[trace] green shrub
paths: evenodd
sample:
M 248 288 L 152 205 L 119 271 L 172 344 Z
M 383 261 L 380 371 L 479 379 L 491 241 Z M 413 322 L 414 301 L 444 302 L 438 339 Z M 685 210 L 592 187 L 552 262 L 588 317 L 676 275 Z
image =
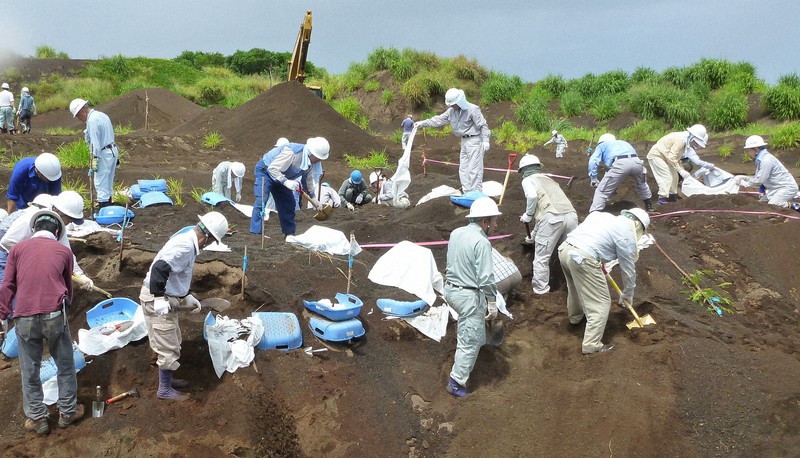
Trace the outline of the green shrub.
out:
M 708 105 L 706 119 L 709 128 L 716 131 L 728 130 L 742 127 L 747 124 L 747 117 L 749 108 L 746 96 L 740 94 L 733 90 L 722 90 L 715 94 L 712 98 Z
M 641 120 L 636 122 L 631 126 L 620 131 L 618 138 L 631 142 L 644 141 L 655 141 L 659 139 L 667 133 L 664 123 L 661 120 L 653 119 Z
M 331 106 L 340 114 L 354 124 L 364 129 L 368 128 L 368 120 L 362 112 L 362 108 L 359 100 L 352 96 L 343 99 L 339 99 L 331 101 Z
M 564 79 L 561 75 L 548 74 L 545 78 L 537 83 L 537 85 L 543 88 L 552 94 L 552 97 L 556 98 L 561 96 L 566 89 L 567 85 Z
M 550 118 L 549 121 L 548 126 L 546 130 L 550 131 L 555 130 L 563 133 L 568 130 L 573 128 L 572 123 L 566 119 L 562 118 Z
M 391 104 L 394 100 L 395 99 L 395 95 L 393 91 L 389 89 L 386 89 L 382 92 L 381 97 L 381 102 L 382 104 L 387 106 Z
M 371 72 L 390 69 L 393 63 L 397 62 L 401 57 L 400 51 L 393 47 L 385 48 L 379 47 L 367 56 L 367 66 Z
M 132 71 L 132 66 L 129 59 L 119 54 L 108 59 L 108 68 L 111 74 L 119 80 L 123 80 L 127 78 L 131 75 Z
M 734 146 L 731 142 L 726 142 L 718 148 L 718 152 L 719 156 L 723 158 L 727 158 L 731 156 L 732 152 L 733 152 Z
M 82 139 L 80 140 L 75 140 L 69 143 L 59 145 L 56 150 L 55 154 L 59 159 L 61 163 L 61 167 L 66 169 L 77 168 L 88 168 L 90 160 L 90 153 L 88 144 Z
M 609 95 L 618 94 L 627 91 L 630 85 L 630 81 L 626 72 L 619 70 L 615 70 L 604 73 L 598 76 L 594 82 L 594 92 L 596 97 L 604 95 Z
M 800 122 L 790 122 L 778 128 L 771 138 L 770 141 L 771 146 L 777 149 L 785 149 L 796 148 L 800 146 Z
M 633 86 L 629 92 L 629 108 L 642 119 L 655 119 L 662 118 L 665 114 L 666 107 L 677 95 L 678 91 L 674 88 L 666 84 L 648 83 L 644 83 Z
M 663 119 L 677 128 L 681 128 L 697 123 L 701 118 L 701 109 L 702 101 L 693 94 L 683 91 L 677 91 L 677 97 L 665 106 L 665 114 Z
M 204 136 L 202 146 L 205 148 L 213 149 L 219 147 L 222 143 L 222 136 L 217 132 L 210 132 Z
M 529 95 L 518 108 L 516 114 L 521 123 L 526 126 L 540 132 L 548 130 L 549 126 L 549 117 L 547 101 L 536 95 Z
M 371 80 L 364 83 L 364 90 L 367 92 L 373 92 L 377 91 L 380 87 L 380 83 L 379 82 L 374 80 Z
M 680 67 L 668 67 L 662 74 L 663 81 L 670 83 L 678 88 L 687 89 L 692 81 L 692 80 L 688 69 Z
M 780 76 L 778 80 L 778 85 L 782 85 L 797 89 L 800 88 L 800 76 L 796 73 L 793 73 Z
M 478 84 L 481 84 L 485 81 L 489 74 L 487 70 L 480 66 L 477 61 L 473 59 L 469 59 L 463 55 L 459 55 L 452 59 L 451 65 L 456 77 L 463 80 L 472 81 Z
M 36 47 L 35 52 L 35 57 L 39 59 L 70 59 L 66 52 L 60 51 L 56 51 L 53 47 L 43 45 Z
M 343 156 L 349 167 L 353 169 L 358 169 L 364 171 L 370 171 L 378 168 L 389 169 L 391 168 L 388 160 L 388 154 L 384 151 L 379 151 L 373 150 L 365 157 L 359 157 L 351 155 L 345 153 Z
M 728 78 L 733 70 L 733 64 L 725 60 L 719 59 L 712 59 L 705 58 L 685 69 L 688 73 L 689 77 L 692 81 L 703 81 L 708 84 L 712 90 L 718 89 L 727 83 Z
M 795 120 L 800 119 L 800 86 L 795 87 L 790 84 L 779 84 L 768 89 L 763 95 L 762 100 L 766 108 L 772 117 L 779 120 Z
M 567 90 L 576 90 L 586 99 L 593 99 L 597 94 L 597 90 L 596 86 L 597 76 L 592 73 L 589 73 L 577 79 L 570 80 L 567 86 Z
M 497 143 L 502 144 L 507 143 L 517 137 L 519 133 L 517 126 L 513 122 L 509 121 L 506 121 L 501 124 L 500 128 L 492 129 L 492 135 Z
M 180 55 L 173 59 L 173 61 L 194 67 L 199 70 L 209 66 L 218 67 L 225 67 L 227 62 L 225 56 L 218 52 L 211 53 L 203 52 L 183 51 Z
M 350 92 L 354 91 L 362 85 L 370 73 L 369 70 L 365 64 L 353 63 L 343 75 L 341 76 L 345 89 Z
M 496 72 L 492 72 L 481 88 L 481 92 L 482 96 L 481 101 L 482 104 L 488 104 L 505 101 L 519 100 L 523 94 L 524 88 L 522 80 L 517 76 L 508 76 L 504 74 Z
M 585 105 L 585 100 L 582 94 L 577 90 L 571 89 L 561 93 L 560 106 L 561 112 L 566 116 L 577 116 L 583 113 Z
M 406 81 L 414 75 L 415 70 L 413 60 L 409 57 L 404 56 L 399 59 L 391 63 L 389 67 L 389 70 L 394 79 L 398 81 Z
M 431 97 L 444 95 L 445 91 L 450 87 L 454 86 L 455 81 L 451 76 L 442 71 L 424 71 L 415 75 L 405 83 L 401 89 L 401 93 L 412 101 L 415 105 L 422 105 L 431 101 Z
M 659 74 L 654 69 L 647 67 L 640 67 L 642 66 L 636 68 L 630 77 L 631 84 L 635 84 L 649 82 L 655 83 L 659 82 L 661 78 Z
M 601 121 L 607 121 L 615 117 L 620 113 L 622 98 L 621 94 L 604 94 L 595 99 L 592 107 L 590 110 L 591 114 Z
M 206 106 L 210 105 L 217 104 L 224 99 L 225 95 L 221 86 L 216 80 L 207 79 L 200 83 L 200 92 L 199 97 L 196 101 L 198 104 Z

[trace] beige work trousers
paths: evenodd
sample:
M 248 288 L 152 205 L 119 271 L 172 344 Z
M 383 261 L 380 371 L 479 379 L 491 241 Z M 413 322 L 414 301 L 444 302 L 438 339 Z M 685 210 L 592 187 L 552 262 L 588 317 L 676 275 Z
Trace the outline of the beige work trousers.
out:
M 177 370 L 180 366 L 179 360 L 181 351 L 182 337 L 177 312 L 172 311 L 164 315 L 156 315 L 153 307 L 154 297 L 147 286 L 143 286 L 140 292 L 140 303 L 143 309 L 145 322 L 147 327 L 149 341 L 151 349 L 158 355 L 157 362 L 159 368 L 172 371 Z
M 568 289 L 567 308 L 570 323 L 578 324 L 585 315 L 586 324 L 582 346 L 583 354 L 595 353 L 603 347 L 602 339 L 610 310 L 611 300 L 605 277 L 602 271 L 601 263 L 580 249 L 564 241 L 559 248 L 559 259 L 564 272 Z
M 678 178 L 678 171 L 667 163 L 662 157 L 648 157 L 648 162 L 652 171 L 658 187 L 658 196 L 664 198 L 668 198 L 670 194 L 677 194 Z

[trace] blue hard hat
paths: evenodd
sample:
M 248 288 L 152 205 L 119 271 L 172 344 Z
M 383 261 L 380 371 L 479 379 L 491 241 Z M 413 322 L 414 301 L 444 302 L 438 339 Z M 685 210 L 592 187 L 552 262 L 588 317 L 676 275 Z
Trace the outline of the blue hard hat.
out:
M 350 179 L 353 184 L 360 184 L 362 180 L 362 174 L 359 170 L 355 170 L 350 174 Z
M 322 185 L 324 187 L 330 187 L 330 184 L 327 182 L 323 182 Z

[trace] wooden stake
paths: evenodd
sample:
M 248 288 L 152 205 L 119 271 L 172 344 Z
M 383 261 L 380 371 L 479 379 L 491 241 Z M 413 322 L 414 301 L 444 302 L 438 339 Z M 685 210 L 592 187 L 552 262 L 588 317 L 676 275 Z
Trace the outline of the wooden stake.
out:
M 124 241 L 124 230 L 128 223 L 128 215 L 129 203 L 126 203 L 125 211 L 123 221 L 123 225 L 120 231 L 119 237 L 120 247 L 119 254 L 118 271 L 121 271 L 123 257 Z
M 352 247 L 355 240 L 353 231 L 351 231 L 350 236 L 350 245 L 351 245 L 348 262 L 347 288 L 346 295 L 350 293 L 353 260 Z

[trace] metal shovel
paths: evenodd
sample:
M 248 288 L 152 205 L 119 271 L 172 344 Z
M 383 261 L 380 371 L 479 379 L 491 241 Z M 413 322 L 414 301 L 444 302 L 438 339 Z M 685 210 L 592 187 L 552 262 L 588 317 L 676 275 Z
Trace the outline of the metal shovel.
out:
M 300 189 L 300 193 L 307 198 L 310 203 L 316 208 L 318 212 L 313 217 L 318 221 L 323 221 L 327 220 L 332 215 L 333 209 L 330 204 L 322 205 L 316 200 L 309 196 L 304 190 Z
M 99 418 L 103 416 L 105 404 L 101 399 L 101 387 L 97 385 L 96 390 L 96 398 L 92 404 L 92 416 L 95 418 Z
M 624 304 L 634 317 L 634 321 L 627 323 L 626 325 L 628 329 L 639 328 L 649 325 L 655 325 L 656 321 L 652 318 L 650 314 L 640 317 L 630 303 L 626 300 L 624 300 Z M 604 265 L 602 265 L 602 269 L 609 283 L 610 283 L 620 296 L 622 296 L 622 291 L 606 269 Z

